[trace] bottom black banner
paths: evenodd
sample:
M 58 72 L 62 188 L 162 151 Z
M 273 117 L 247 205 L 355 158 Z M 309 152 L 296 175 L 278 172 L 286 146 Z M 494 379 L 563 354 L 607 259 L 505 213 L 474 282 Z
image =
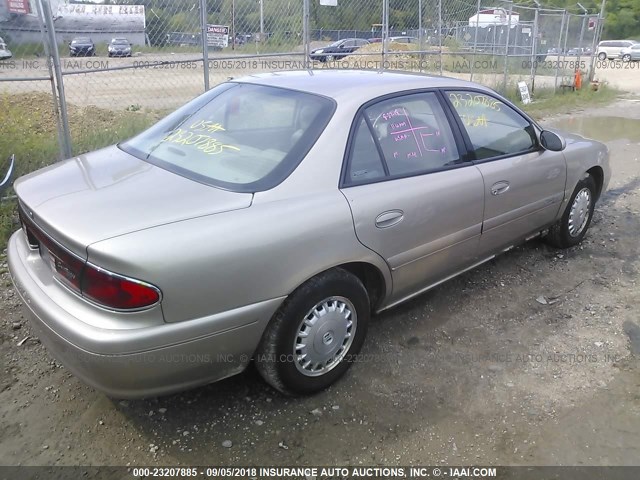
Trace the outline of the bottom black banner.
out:
M 258 480 L 271 479 L 296 480 L 400 479 L 457 479 L 486 478 L 524 480 L 640 480 L 640 466 L 569 466 L 565 467 L 549 466 L 359 466 L 308 466 L 304 467 L 284 466 L 260 466 L 256 467 L 216 466 L 155 467 L 71 466 L 42 467 L 28 466 L 0 466 L 0 480 L 122 480 L 148 478 L 181 479 L 243 479 Z

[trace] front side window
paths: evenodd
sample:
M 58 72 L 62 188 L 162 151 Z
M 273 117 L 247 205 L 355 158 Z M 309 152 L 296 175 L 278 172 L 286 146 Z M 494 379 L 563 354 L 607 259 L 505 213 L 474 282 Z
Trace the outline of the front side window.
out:
M 489 158 L 528 152 L 537 146 L 534 128 L 528 121 L 509 106 L 489 95 L 471 91 L 450 91 L 446 94 L 462 122 L 471 142 L 477 161 Z
M 143 160 L 199 182 L 235 191 L 257 191 L 271 188 L 279 183 L 291 173 L 313 145 L 326 126 L 334 110 L 334 102 L 326 97 L 280 88 L 240 83 L 227 83 L 216 87 L 173 113 L 148 130 L 119 146 L 123 150 Z
M 438 170 L 461 163 L 456 144 L 443 110 L 435 93 L 419 93 L 385 100 L 366 108 L 359 119 L 352 143 L 348 175 L 347 181 L 352 184 L 372 181 L 386 176 L 393 177 L 416 175 Z

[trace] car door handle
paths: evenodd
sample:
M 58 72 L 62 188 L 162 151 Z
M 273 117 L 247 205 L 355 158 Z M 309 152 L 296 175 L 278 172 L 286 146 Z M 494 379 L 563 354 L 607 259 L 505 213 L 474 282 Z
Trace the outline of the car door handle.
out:
M 508 191 L 510 187 L 510 186 L 509 182 L 505 181 L 499 181 L 494 184 L 491 188 L 491 194 L 495 196 L 499 195 Z
M 386 228 L 391 227 L 397 224 L 403 220 L 404 216 L 403 211 L 399 210 L 392 210 L 381 213 L 377 217 L 375 223 L 376 227 L 381 228 Z

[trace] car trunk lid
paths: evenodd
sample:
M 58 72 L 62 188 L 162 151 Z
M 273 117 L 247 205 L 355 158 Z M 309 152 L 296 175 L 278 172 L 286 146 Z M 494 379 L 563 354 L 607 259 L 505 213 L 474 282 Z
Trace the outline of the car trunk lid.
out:
M 67 160 L 23 177 L 16 181 L 14 187 L 21 203 L 21 207 L 46 233 L 73 252 L 86 258 L 86 247 L 95 242 L 156 226 L 208 215 L 250 207 L 253 194 L 232 192 L 201 184 L 138 159 L 114 146 Z

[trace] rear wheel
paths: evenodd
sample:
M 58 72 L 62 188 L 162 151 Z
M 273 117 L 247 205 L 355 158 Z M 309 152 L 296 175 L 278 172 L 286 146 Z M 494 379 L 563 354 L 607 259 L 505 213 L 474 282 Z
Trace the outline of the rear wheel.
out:
M 575 188 L 567 207 L 560 220 L 550 229 L 547 240 L 550 244 L 559 248 L 567 248 L 576 245 L 581 242 L 586 234 L 592 218 L 595 205 L 596 185 L 592 176 L 588 175 L 578 183 Z
M 607 58 L 607 56 L 605 52 L 602 52 L 598 54 L 598 58 L 601 60 L 606 60 Z
M 274 316 L 264 333 L 255 356 L 256 367 L 267 383 L 283 393 L 291 395 L 313 393 L 323 389 L 334 383 L 347 371 L 363 344 L 370 314 L 369 299 L 366 289 L 357 277 L 343 269 L 337 268 L 322 273 L 306 282 L 290 295 Z

